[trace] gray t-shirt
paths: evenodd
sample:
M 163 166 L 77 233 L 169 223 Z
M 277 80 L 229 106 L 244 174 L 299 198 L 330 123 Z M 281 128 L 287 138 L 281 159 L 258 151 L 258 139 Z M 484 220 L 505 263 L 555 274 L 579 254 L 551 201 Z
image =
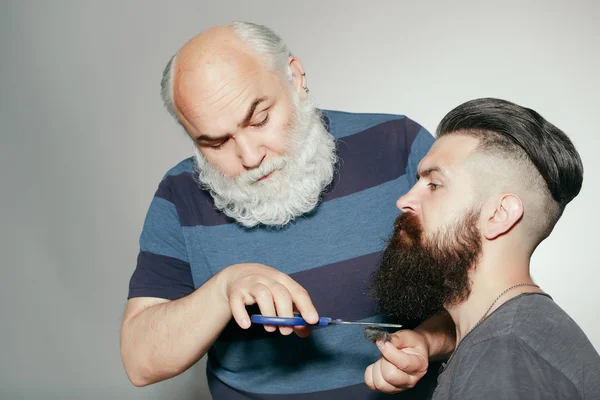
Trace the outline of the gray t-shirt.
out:
M 487 400 L 498 399 L 587 399 L 600 399 L 600 356 L 581 329 L 548 295 L 540 293 L 528 293 L 519 295 L 503 304 L 478 326 L 465 336 L 439 376 L 433 400 L 483 399 Z

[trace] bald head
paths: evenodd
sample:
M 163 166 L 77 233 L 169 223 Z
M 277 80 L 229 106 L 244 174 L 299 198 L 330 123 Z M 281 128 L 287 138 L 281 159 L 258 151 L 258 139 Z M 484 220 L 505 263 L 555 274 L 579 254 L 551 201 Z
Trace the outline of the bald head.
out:
M 291 79 L 287 66 L 291 53 L 281 38 L 267 27 L 245 22 L 236 22 L 229 25 L 218 26 L 202 32 L 187 42 L 171 59 L 164 70 L 161 85 L 161 95 L 168 112 L 181 123 L 181 109 L 188 109 L 196 107 L 187 100 L 197 96 L 198 90 L 210 92 L 210 85 L 215 86 L 219 84 L 236 84 L 228 81 L 250 79 L 252 74 L 260 71 L 277 72 L 289 80 Z M 213 88 L 214 93 L 219 88 Z
M 203 107 L 208 103 L 212 104 L 225 97 L 224 101 L 234 101 L 232 92 L 237 88 L 244 90 L 250 81 L 258 78 L 260 74 L 266 72 L 266 66 L 262 57 L 253 52 L 234 32 L 231 27 L 225 26 L 211 29 L 200 34 L 185 44 L 180 51 L 175 62 L 172 81 L 174 106 L 179 118 L 190 122 L 208 112 L 210 113 L 212 107 Z
M 195 68 L 204 63 L 215 59 L 215 57 L 228 57 L 235 51 L 243 51 L 248 52 L 249 49 L 243 44 L 240 38 L 234 31 L 232 26 L 226 25 L 211 28 L 198 34 L 183 45 L 179 52 L 178 58 L 182 68 Z

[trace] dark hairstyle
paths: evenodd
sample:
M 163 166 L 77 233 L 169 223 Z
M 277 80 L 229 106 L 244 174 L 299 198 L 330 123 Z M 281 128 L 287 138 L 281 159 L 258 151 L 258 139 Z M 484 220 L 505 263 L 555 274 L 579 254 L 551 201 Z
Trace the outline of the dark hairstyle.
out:
M 546 120 L 535 111 L 504 100 L 489 98 L 481 98 L 463 103 L 448 113 L 439 124 L 437 131 L 438 137 L 461 131 L 479 138 L 483 148 L 493 148 L 510 153 L 521 149 L 535 166 L 543 178 L 553 199 L 558 203 L 561 213 L 569 202 L 579 194 L 583 179 L 583 165 L 577 150 L 566 134 Z

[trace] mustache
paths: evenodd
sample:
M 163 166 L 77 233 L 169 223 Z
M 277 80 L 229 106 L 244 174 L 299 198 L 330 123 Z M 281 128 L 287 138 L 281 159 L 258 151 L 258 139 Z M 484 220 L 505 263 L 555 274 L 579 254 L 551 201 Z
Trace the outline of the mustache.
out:
M 392 238 L 392 242 L 396 242 L 401 240 L 401 232 L 405 233 L 407 237 L 413 240 L 419 241 L 422 239 L 423 229 L 422 225 L 417 215 L 411 212 L 404 212 L 397 217 L 394 223 L 394 232 Z
M 260 179 L 265 176 L 277 170 L 281 170 L 286 166 L 288 162 L 286 156 L 283 156 L 263 161 L 259 166 L 240 175 L 236 178 L 241 184 L 246 185 L 251 185 L 255 183 Z

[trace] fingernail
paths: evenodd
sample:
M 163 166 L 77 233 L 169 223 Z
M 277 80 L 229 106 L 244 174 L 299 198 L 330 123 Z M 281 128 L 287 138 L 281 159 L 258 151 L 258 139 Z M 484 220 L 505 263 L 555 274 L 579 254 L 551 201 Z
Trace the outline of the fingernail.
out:
M 381 350 L 379 351 L 383 351 L 385 347 L 386 343 L 387 342 L 381 341 L 377 341 L 377 347 Z
M 314 323 L 318 322 L 318 315 L 314 313 L 310 313 L 306 315 L 306 320 L 311 321 Z
M 245 329 L 249 328 L 250 324 L 250 321 L 246 318 L 244 318 L 241 322 L 241 326 L 244 330 Z

